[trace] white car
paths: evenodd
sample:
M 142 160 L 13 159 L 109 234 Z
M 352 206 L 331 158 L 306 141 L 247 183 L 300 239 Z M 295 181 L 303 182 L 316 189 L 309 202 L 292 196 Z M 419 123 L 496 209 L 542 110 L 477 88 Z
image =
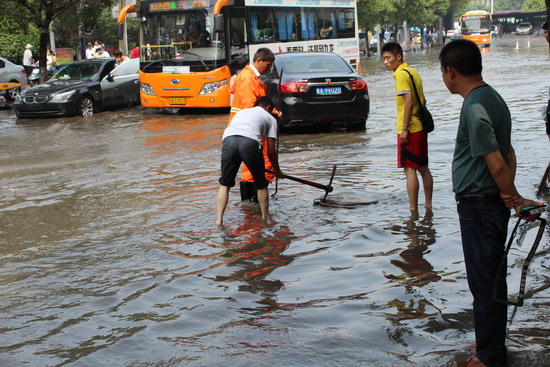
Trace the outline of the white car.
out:
M 16 96 L 20 93 L 21 89 L 26 87 L 27 81 L 27 77 L 26 72 L 23 66 L 14 64 L 8 60 L 0 57 L 0 83 L 18 83 L 22 86 L 17 88 L 6 90 L 0 90 L 0 95 L 4 95 L 7 100 L 14 100 Z
M 533 26 L 528 22 L 523 22 L 518 25 L 516 29 L 516 35 L 528 35 L 533 34 Z

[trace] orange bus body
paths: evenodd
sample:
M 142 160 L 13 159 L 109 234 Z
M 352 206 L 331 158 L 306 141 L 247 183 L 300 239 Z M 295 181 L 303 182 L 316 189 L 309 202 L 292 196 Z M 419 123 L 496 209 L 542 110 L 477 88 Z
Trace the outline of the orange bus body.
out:
M 140 83 L 150 85 L 154 89 L 155 95 L 145 94 L 142 88 L 140 92 L 141 100 L 142 107 L 175 108 L 183 107 L 190 108 L 226 108 L 230 106 L 230 102 L 229 83 L 231 76 L 229 67 L 225 66 L 208 72 L 176 74 L 162 73 L 145 73 L 140 70 Z M 223 80 L 227 80 L 226 86 L 217 90 L 216 92 L 208 94 L 200 94 L 201 89 L 204 84 L 216 80 Z
M 491 14 L 485 11 L 479 10 L 474 11 L 470 11 L 462 15 L 460 18 L 462 33 L 462 38 L 470 40 L 483 47 L 490 47 L 492 41 L 491 34 Z

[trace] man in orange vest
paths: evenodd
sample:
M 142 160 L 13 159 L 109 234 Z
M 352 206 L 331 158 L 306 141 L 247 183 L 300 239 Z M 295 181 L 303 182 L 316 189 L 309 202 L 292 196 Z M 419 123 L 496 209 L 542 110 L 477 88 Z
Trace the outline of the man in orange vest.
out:
M 233 100 L 228 125 L 236 113 L 243 109 L 251 108 L 259 97 L 266 96 L 267 88 L 264 83 L 260 80 L 260 75 L 269 71 L 275 59 L 273 52 L 267 48 L 260 48 L 255 53 L 251 63 L 244 68 L 236 77 L 230 91 L 233 96 Z M 248 200 L 258 202 L 255 192 L 252 175 L 247 167 L 243 163 L 242 168 L 240 187 L 241 201 Z M 273 170 L 271 163 L 267 155 L 267 140 L 262 141 L 265 164 L 265 168 Z M 266 172 L 265 177 L 271 184 L 275 176 Z M 274 114 L 277 115 L 278 111 L 274 110 Z

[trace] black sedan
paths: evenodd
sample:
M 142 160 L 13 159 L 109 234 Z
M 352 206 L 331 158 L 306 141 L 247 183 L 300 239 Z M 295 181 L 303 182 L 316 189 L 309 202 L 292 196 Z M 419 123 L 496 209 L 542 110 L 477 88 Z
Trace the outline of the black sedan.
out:
M 135 58 L 115 67 L 115 58 L 107 58 L 73 62 L 63 67 L 53 75 L 51 79 L 46 83 L 26 90 L 17 97 L 14 106 L 17 117 L 40 117 L 73 115 L 88 116 L 101 109 L 124 107 L 139 104 L 139 60 Z
M 271 71 L 262 77 L 268 88 L 267 94 L 276 101 L 280 98 L 280 103 L 276 102 L 282 113 L 280 126 L 329 125 L 340 124 L 359 129 L 364 129 L 369 112 L 370 104 L 367 82 L 340 56 L 332 53 L 306 52 L 297 53 L 280 53 L 275 55 L 275 61 Z

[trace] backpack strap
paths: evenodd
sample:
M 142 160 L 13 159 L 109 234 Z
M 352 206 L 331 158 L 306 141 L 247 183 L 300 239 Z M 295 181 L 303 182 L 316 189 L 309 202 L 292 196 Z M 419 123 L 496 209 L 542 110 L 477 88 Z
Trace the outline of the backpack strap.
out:
M 414 79 L 412 75 L 407 69 L 403 69 L 404 71 L 408 73 L 411 79 L 415 93 L 417 97 L 419 104 L 422 104 L 420 98 L 419 99 L 419 94 L 415 84 Z

